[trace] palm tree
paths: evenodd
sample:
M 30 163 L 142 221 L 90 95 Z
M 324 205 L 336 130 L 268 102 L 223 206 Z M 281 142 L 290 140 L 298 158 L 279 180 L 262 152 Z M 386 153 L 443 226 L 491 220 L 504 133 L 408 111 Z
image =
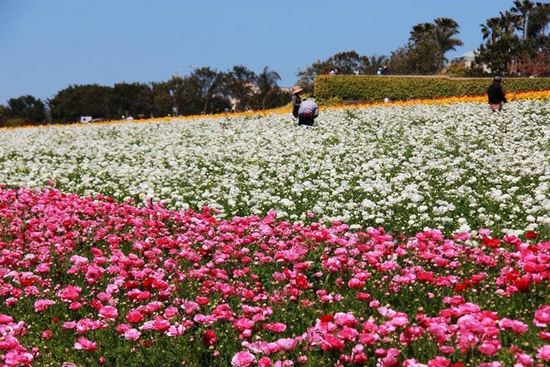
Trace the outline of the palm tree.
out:
M 434 29 L 436 42 L 441 56 L 443 60 L 448 61 L 444 56 L 448 51 L 455 50 L 457 46 L 462 46 L 463 42 L 458 38 L 454 37 L 459 33 L 459 26 L 457 22 L 451 18 L 440 17 L 434 20 L 435 27 Z
M 529 15 L 529 19 L 526 31 L 528 39 L 529 38 L 544 37 L 546 34 L 546 29 L 550 23 L 550 4 L 546 3 L 537 3 L 535 7 L 532 10 Z
M 501 37 L 503 32 L 500 26 L 500 18 L 494 17 L 487 20 L 485 24 L 481 24 L 481 31 L 483 36 L 483 40 L 490 38 L 490 43 L 496 43 L 497 39 Z
M 250 98 L 254 93 L 253 86 L 257 78 L 256 74 L 251 70 L 241 65 L 236 65 L 226 75 L 226 94 L 235 101 L 235 108 L 239 111 L 246 110 L 250 105 Z
M 421 44 L 433 44 L 437 51 L 437 63 L 441 68 L 446 60 L 444 54 L 451 50 L 455 50 L 457 46 L 463 45 L 463 42 L 459 38 L 455 37 L 459 32 L 459 26 L 457 22 L 451 18 L 440 17 L 435 19 L 433 23 L 423 23 L 415 25 L 412 29 L 410 39 L 413 44 L 417 46 Z
M 520 16 L 508 10 L 504 12 L 500 12 L 499 22 L 504 36 L 513 36 L 516 29 L 521 30 L 521 21 Z
M 528 32 L 527 31 L 528 27 L 528 23 L 530 12 L 535 8 L 535 4 L 530 0 L 514 0 L 514 5 L 511 10 L 517 17 L 520 25 L 519 28 L 522 32 L 522 40 L 526 40 L 528 36 Z
M 368 62 L 365 62 L 364 68 L 363 72 L 367 74 L 372 74 L 376 73 L 377 70 L 387 64 L 389 60 L 387 56 L 383 55 L 373 55 L 368 58 Z
M 268 97 L 270 93 L 279 88 L 277 83 L 281 78 L 279 74 L 275 71 L 271 70 L 266 66 L 265 66 L 262 72 L 258 75 L 257 80 L 257 86 L 259 90 L 262 97 L 262 108 L 265 109 L 266 102 Z
M 421 43 L 427 41 L 433 41 L 434 37 L 434 24 L 430 23 L 421 23 L 414 26 L 411 31 L 409 40 L 416 44 Z

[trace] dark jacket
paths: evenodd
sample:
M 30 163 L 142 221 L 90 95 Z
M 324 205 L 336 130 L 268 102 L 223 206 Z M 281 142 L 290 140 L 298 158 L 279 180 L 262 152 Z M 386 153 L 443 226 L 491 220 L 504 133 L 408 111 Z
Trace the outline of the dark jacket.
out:
M 294 117 L 298 117 L 298 113 L 301 103 L 301 98 L 297 94 L 293 94 L 291 99 L 292 105 L 293 108 L 292 113 Z
M 499 104 L 503 102 L 507 102 L 503 91 L 501 85 L 497 82 L 493 82 L 487 91 L 489 104 Z

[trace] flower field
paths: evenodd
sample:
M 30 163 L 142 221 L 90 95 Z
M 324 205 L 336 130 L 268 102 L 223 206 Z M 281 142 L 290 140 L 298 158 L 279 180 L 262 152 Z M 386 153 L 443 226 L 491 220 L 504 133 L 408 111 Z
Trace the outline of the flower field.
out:
M 66 126 L 4 130 L 0 134 L 0 364 L 7 366 L 314 366 L 453 367 L 544 366 L 550 362 L 550 124 L 550 101 L 526 100 L 507 103 L 505 113 L 490 114 L 484 104 L 467 103 L 357 108 L 323 111 L 314 128 L 298 128 L 287 115 L 247 116 L 164 122 Z
M 413 234 L 426 227 L 452 231 L 488 227 L 500 234 L 505 230 L 540 230 L 550 224 L 549 176 L 550 104 L 546 101 L 511 102 L 504 114 L 490 114 L 482 104 L 461 104 L 337 110 L 323 113 L 314 129 L 296 129 L 290 117 L 277 115 L 158 123 L 75 126 L 6 130 L 0 136 L 0 181 L 12 187 L 42 187 L 53 181 L 60 190 L 88 196 L 98 193 L 111 196 L 117 200 L 133 199 L 139 202 L 164 200 L 169 209 L 199 209 L 206 205 L 222 210 L 224 216 L 264 214 L 275 208 L 281 217 L 290 220 L 306 220 L 309 211 L 322 221 L 337 219 L 350 224 L 382 225 L 393 231 Z

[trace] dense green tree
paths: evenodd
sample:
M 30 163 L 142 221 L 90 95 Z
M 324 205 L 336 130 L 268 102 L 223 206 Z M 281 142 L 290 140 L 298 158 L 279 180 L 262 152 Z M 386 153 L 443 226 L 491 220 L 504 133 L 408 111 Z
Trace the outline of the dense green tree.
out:
M 488 19 L 481 27 L 484 42 L 477 51 L 476 64 L 488 67 L 493 73 L 530 74 L 535 70 L 544 72 L 547 68 L 537 63 L 545 63 L 550 53 L 550 41 L 546 31 L 547 27 L 550 22 L 550 4 L 539 2 L 535 3 L 530 0 L 515 0 L 512 7 L 508 10 L 498 12 L 499 16 Z
M 363 74 L 369 75 L 376 74 L 378 70 L 384 66 L 388 66 L 389 58 L 384 55 L 373 55 L 368 57 L 368 61 L 366 60 L 362 67 L 361 72 Z M 390 67 L 392 73 L 395 71 Z
M 220 105 L 219 98 L 222 93 L 225 80 L 224 72 L 222 73 L 209 67 L 196 68 L 191 74 L 190 77 L 197 85 L 199 95 L 203 102 L 203 107 L 201 113 L 209 113 L 220 112 L 215 107 Z M 214 97 L 217 96 L 218 101 L 214 102 Z M 226 105 L 230 105 L 227 101 Z
M 535 7 L 531 11 L 529 14 L 529 19 L 526 30 L 527 38 L 531 39 L 542 38 L 548 38 L 546 32 L 550 23 L 550 3 L 537 3 Z
M 12 98 L 8 100 L 7 116 L 10 118 L 22 119 L 26 122 L 36 123 L 40 123 L 44 122 L 47 118 L 46 109 L 45 104 L 41 100 L 34 97 L 30 95 L 27 95 L 16 98 Z
M 447 61 L 445 55 L 448 51 L 455 50 L 457 46 L 461 46 L 463 42 L 455 36 L 459 33 L 459 26 L 457 22 L 451 18 L 441 17 L 436 19 L 431 23 L 421 23 L 413 26 L 410 35 L 408 48 L 409 56 L 409 69 L 415 73 L 433 73 L 442 69 Z
M 370 61 L 368 57 L 360 55 L 355 51 L 351 51 L 339 52 L 329 58 L 327 61 L 338 74 L 350 75 L 356 73 L 363 73 L 365 69 L 369 66 Z
M 52 120 L 62 122 L 71 122 L 78 121 L 81 116 L 91 116 L 94 118 L 108 118 L 112 117 L 111 108 L 112 88 L 95 84 L 90 85 L 72 85 L 58 92 L 52 99 L 48 100 L 48 104 L 50 108 Z
M 411 65 L 409 58 L 410 50 L 408 45 L 404 46 L 399 48 L 392 52 L 389 58 L 387 63 L 388 67 L 392 74 L 412 74 Z
M 169 82 L 151 82 L 152 96 L 152 115 L 155 117 L 159 117 L 166 116 L 172 114 L 172 110 L 174 103 L 170 91 L 170 86 Z
M 183 115 L 190 115 L 199 114 L 203 111 L 204 105 L 204 100 L 201 96 L 201 86 L 198 78 L 190 77 L 188 76 L 183 78 L 179 81 L 174 89 L 175 91 L 176 103 L 179 113 Z M 217 106 L 216 101 L 211 101 L 213 106 Z
M 516 0 L 512 3 L 515 5 L 511 8 L 511 13 L 516 15 L 517 28 L 523 33 L 521 38 L 524 42 L 528 37 L 528 33 L 527 31 L 528 27 L 528 23 L 530 16 L 530 12 L 535 8 L 535 4 L 529 0 Z
M 151 87 L 149 85 L 140 83 L 118 83 L 114 85 L 111 94 L 111 110 L 113 117 L 129 116 L 138 117 L 150 117 L 153 109 L 153 95 Z
M 332 67 L 333 67 L 327 60 L 323 61 L 318 60 L 314 62 L 304 70 L 298 70 L 297 77 L 298 75 L 298 80 L 297 84 L 301 86 L 307 93 L 313 92 L 314 80 L 317 75 L 328 74 Z
M 317 75 L 326 74 L 333 70 L 340 74 L 348 75 L 357 73 L 364 74 L 374 74 L 379 67 L 384 66 L 388 58 L 385 56 L 375 56 L 369 57 L 358 54 L 355 50 L 336 53 L 324 61 L 318 60 L 309 66 L 304 70 L 299 70 L 297 74 L 299 79 L 298 84 L 304 88 L 308 92 L 313 91 L 313 84 L 314 80 Z
M 235 109 L 238 111 L 244 111 L 252 107 L 252 98 L 255 92 L 255 86 L 258 80 L 257 74 L 251 70 L 241 65 L 235 65 L 230 71 L 225 74 L 224 94 L 235 101 Z
M 0 104 L 0 127 L 8 118 L 9 111 L 8 107 L 5 106 Z

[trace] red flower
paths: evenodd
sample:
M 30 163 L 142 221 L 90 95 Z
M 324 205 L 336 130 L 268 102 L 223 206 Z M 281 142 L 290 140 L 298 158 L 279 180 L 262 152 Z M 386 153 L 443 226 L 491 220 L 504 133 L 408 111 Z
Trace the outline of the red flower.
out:
M 527 292 L 529 291 L 530 283 L 530 278 L 527 276 L 523 276 L 523 277 L 516 279 L 513 284 L 514 284 L 514 286 L 518 288 L 519 291 L 523 292 Z
M 214 330 L 209 329 L 205 331 L 202 338 L 203 342 L 204 345 L 208 347 L 211 346 L 215 345 L 217 342 L 217 336 Z
M 296 283 L 299 289 L 307 289 L 309 285 L 307 277 L 301 274 L 298 274 L 296 277 Z
M 327 315 L 324 315 L 320 317 L 319 318 L 320 321 L 325 322 L 329 322 L 333 320 L 334 318 L 334 316 L 330 314 L 325 314 Z
M 524 237 L 527 239 L 536 239 L 538 235 L 536 232 L 532 231 L 528 231 L 524 233 Z
M 321 345 L 321 349 L 326 350 L 324 351 L 331 350 L 339 350 L 344 348 L 344 344 L 343 341 L 336 337 L 331 334 L 326 334 L 324 337 L 324 342 L 326 342 Z
M 466 289 L 468 287 L 463 283 L 459 283 L 454 286 L 454 291 L 456 292 L 460 292 Z
M 484 245 L 490 248 L 498 248 L 500 244 L 500 240 L 496 238 L 486 237 L 484 237 L 482 241 Z

